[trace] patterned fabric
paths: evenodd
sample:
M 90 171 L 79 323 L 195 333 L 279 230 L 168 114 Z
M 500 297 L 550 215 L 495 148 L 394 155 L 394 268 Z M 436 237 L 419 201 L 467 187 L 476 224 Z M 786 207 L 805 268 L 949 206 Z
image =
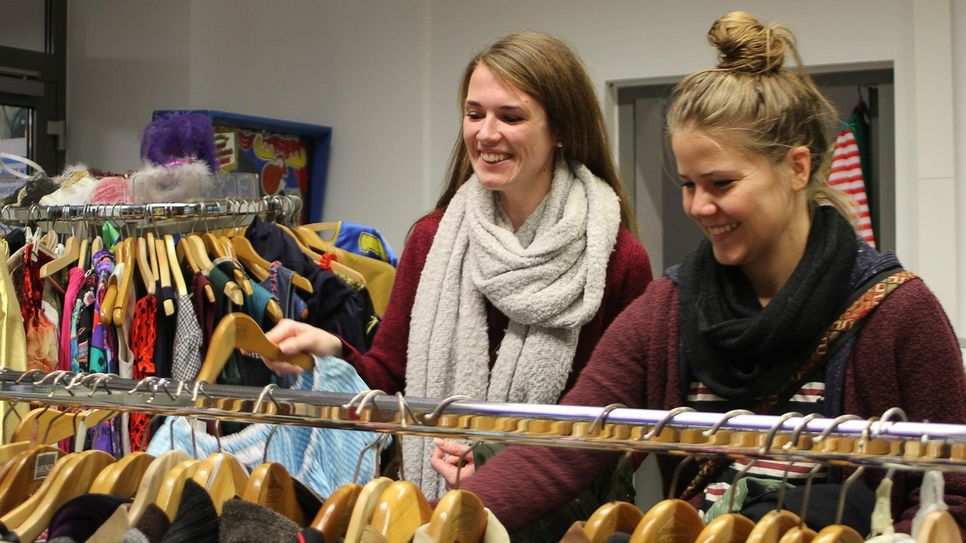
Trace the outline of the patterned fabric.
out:
M 92 269 L 85 272 L 84 280 L 72 310 L 71 339 L 71 357 L 72 371 L 89 371 L 91 327 L 93 323 L 93 309 L 95 297 L 96 281 L 95 271 Z
M 72 267 L 68 273 L 68 283 L 65 291 L 64 302 L 64 310 L 62 316 L 58 369 L 71 370 L 71 339 L 73 335 L 71 331 L 73 309 L 79 292 L 84 280 L 85 271 L 79 267 Z
M 133 378 L 138 379 L 153 375 L 155 371 L 153 359 L 156 327 L 155 322 L 157 311 L 157 303 L 154 295 L 149 294 L 136 302 L 134 321 L 132 328 L 131 346 L 134 353 L 134 359 Z M 140 451 L 145 449 L 148 442 L 148 430 L 146 426 L 151 416 L 145 413 L 131 413 L 129 424 L 131 451 Z
M 861 238 L 875 249 L 875 241 L 862 166 L 860 159 L 859 150 L 855 136 L 850 128 L 846 128 L 838 134 L 834 146 L 833 158 L 828 179 L 829 185 L 846 194 L 854 206 L 857 217 L 856 229 Z
M 100 308 L 106 293 L 108 280 L 114 269 L 114 255 L 109 251 L 103 250 L 94 255 L 94 272 L 96 279 L 95 301 L 92 325 L 90 357 L 89 361 L 90 371 L 104 373 L 117 373 L 118 369 L 115 355 L 116 349 L 116 337 L 112 326 L 102 324 L 99 317 Z
M 20 308 L 24 324 L 27 353 L 27 370 L 37 369 L 46 373 L 54 370 L 57 366 L 58 346 L 56 330 L 53 324 L 44 317 L 41 307 L 43 284 L 39 276 L 39 269 L 41 264 L 35 254 L 33 245 L 27 245 L 24 255 L 24 263 L 23 300 Z
M 186 294 L 182 294 L 178 297 L 176 332 L 173 348 L 172 375 L 173 379 L 189 381 L 195 379 L 202 366 L 201 354 L 203 338 L 201 329 L 194 312 L 191 298 Z
M 364 448 L 376 438 L 375 434 L 361 431 L 282 425 L 252 424 L 239 432 L 220 438 L 223 451 L 231 453 L 247 466 L 252 467 L 262 463 L 269 436 L 275 428 L 275 433 L 269 444 L 268 460 L 282 464 L 295 477 L 321 496 L 328 496 L 338 487 L 352 481 L 357 461 Z M 294 388 L 301 390 L 325 391 L 355 393 L 369 389 L 348 362 L 332 357 L 315 357 L 315 370 L 301 375 Z M 191 430 L 190 422 L 180 417 L 168 417 L 151 441 L 146 452 L 157 456 L 170 449 L 171 436 L 173 432 L 175 448 L 193 454 L 193 437 L 200 457 L 216 452 L 219 446 L 217 438 L 212 435 Z M 374 476 L 374 451 L 366 451 L 360 469 L 360 482 L 364 483 Z

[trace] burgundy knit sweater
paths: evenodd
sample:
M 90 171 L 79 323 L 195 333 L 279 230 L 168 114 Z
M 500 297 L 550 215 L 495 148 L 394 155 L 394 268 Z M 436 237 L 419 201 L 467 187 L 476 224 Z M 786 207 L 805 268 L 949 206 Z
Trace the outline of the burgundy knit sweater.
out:
M 370 388 L 382 390 L 389 394 L 404 390 L 410 317 L 422 269 L 443 215 L 442 211 L 436 210 L 417 221 L 412 230 L 399 263 L 389 303 L 371 348 L 363 355 L 344 343 L 345 359 L 351 363 Z M 624 228 L 620 227 L 608 265 L 602 304 L 595 317 L 581 328 L 570 377 L 565 390 L 570 388 L 585 365 L 607 326 L 636 298 L 643 292 L 652 279 L 651 268 L 645 248 Z M 495 356 L 508 324 L 508 318 L 487 302 L 487 315 L 492 368 Z
M 902 407 L 912 420 L 965 424 L 966 420 L 966 382 L 961 354 L 953 330 L 936 297 L 919 278 L 896 289 L 867 319 L 857 338 L 846 372 L 843 411 L 865 417 L 878 416 L 892 406 Z M 611 325 L 578 381 L 560 403 L 574 405 L 603 406 L 617 401 L 631 407 L 667 410 L 684 404 L 680 391 L 678 361 L 678 288 L 669 278 L 657 280 Z M 616 462 L 616 453 L 559 448 L 516 445 L 494 456 L 461 486 L 477 494 L 512 534 L 565 504 Z M 895 473 L 892 506 L 897 529 L 908 534 L 918 502 L 918 487 L 922 477 L 909 473 Z M 966 526 L 966 474 L 945 474 L 945 500 L 961 528 Z M 866 482 L 873 490 L 884 475 L 878 470 L 867 470 Z M 661 469 L 667 486 L 673 464 L 662 456 Z

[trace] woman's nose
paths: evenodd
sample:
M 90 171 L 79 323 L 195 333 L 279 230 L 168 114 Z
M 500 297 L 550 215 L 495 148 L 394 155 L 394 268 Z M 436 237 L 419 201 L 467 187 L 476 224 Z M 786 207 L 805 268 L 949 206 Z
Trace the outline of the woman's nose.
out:
M 494 142 L 499 139 L 500 135 L 496 119 L 491 116 L 487 116 L 483 121 L 478 132 L 478 139 L 484 142 Z
M 689 204 L 689 211 L 692 216 L 699 217 L 705 217 L 713 215 L 717 209 L 714 200 L 709 193 L 698 188 L 693 195 Z

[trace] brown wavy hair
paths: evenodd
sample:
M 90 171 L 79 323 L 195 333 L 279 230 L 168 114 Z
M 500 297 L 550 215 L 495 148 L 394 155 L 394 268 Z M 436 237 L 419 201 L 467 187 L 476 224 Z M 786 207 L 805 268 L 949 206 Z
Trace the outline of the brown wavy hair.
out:
M 515 87 L 539 101 L 545 109 L 551 133 L 563 143 L 563 147 L 556 150 L 566 159 L 582 163 L 595 175 L 607 183 L 620 198 L 621 224 L 637 237 L 637 225 L 624 188 L 613 160 L 600 105 L 584 66 L 576 54 L 560 39 L 541 32 L 525 31 L 505 35 L 475 55 L 464 69 L 459 87 L 458 106 L 462 114 L 471 76 L 477 66 L 485 64 L 501 82 Z M 436 205 L 436 209 L 445 209 L 461 185 L 469 179 L 473 172 L 469 156 L 463 141 L 461 125 L 451 153 L 447 176 L 448 182 Z

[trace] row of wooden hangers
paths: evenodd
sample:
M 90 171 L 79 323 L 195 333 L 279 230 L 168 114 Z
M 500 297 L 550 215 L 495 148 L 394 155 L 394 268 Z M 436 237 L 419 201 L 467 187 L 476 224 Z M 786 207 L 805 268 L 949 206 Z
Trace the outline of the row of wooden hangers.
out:
M 816 463 L 807 479 L 801 515 L 783 508 L 784 490 L 780 491 L 776 507 L 756 522 L 734 511 L 732 491 L 728 511 L 705 524 L 699 512 L 687 501 L 670 497 L 657 503 L 645 513 L 632 504 L 613 500 L 599 507 L 584 524 L 585 533 L 593 543 L 605 543 L 615 532 L 629 533 L 631 543 L 860 543 L 867 540 L 854 529 L 841 523 L 846 493 L 851 484 L 864 472 L 866 466 L 860 466 L 843 483 L 839 498 L 836 521 L 817 532 L 806 526 L 805 520 L 812 479 L 822 465 Z M 827 430 L 815 438 L 802 434 L 809 420 L 817 418 L 819 414 L 807 415 L 789 436 L 779 436 L 777 432 L 784 422 L 801 414 L 787 412 L 767 434 L 740 436 L 743 432 L 721 435 L 717 430 L 729 418 L 750 412 L 740 409 L 725 414 L 720 423 L 709 429 L 700 431 L 700 437 L 719 447 L 757 445 L 763 457 L 776 445 L 784 448 L 807 447 L 822 442 L 838 452 L 861 454 L 882 454 L 883 440 L 877 440 L 870 431 L 875 422 L 885 423 L 896 414 L 907 419 L 900 409 L 894 408 L 870 420 L 861 438 L 833 437 L 829 435 L 837 425 L 847 420 L 859 420 L 857 416 L 847 415 L 837 418 Z M 888 500 L 892 485 L 891 479 L 894 469 L 890 470 L 876 492 L 885 504 L 877 503 L 878 526 L 873 516 L 873 534 L 875 542 L 961 543 L 961 533 L 955 520 L 942 504 L 942 491 L 922 485 L 920 508 L 932 505 L 934 510 L 925 517 L 914 538 L 893 532 L 891 512 Z M 698 433 L 668 428 L 664 425 L 687 407 L 669 411 L 669 416 L 655 426 L 644 439 L 693 442 Z M 695 455 L 690 455 L 676 466 L 668 496 L 674 496 L 681 470 Z M 938 455 L 938 448 L 924 445 L 920 449 L 906 451 L 909 456 Z M 732 487 L 756 464 L 757 458 L 748 461 L 734 479 Z M 782 482 L 784 487 L 794 462 L 788 462 Z M 622 464 L 629 463 L 631 452 L 622 456 Z

